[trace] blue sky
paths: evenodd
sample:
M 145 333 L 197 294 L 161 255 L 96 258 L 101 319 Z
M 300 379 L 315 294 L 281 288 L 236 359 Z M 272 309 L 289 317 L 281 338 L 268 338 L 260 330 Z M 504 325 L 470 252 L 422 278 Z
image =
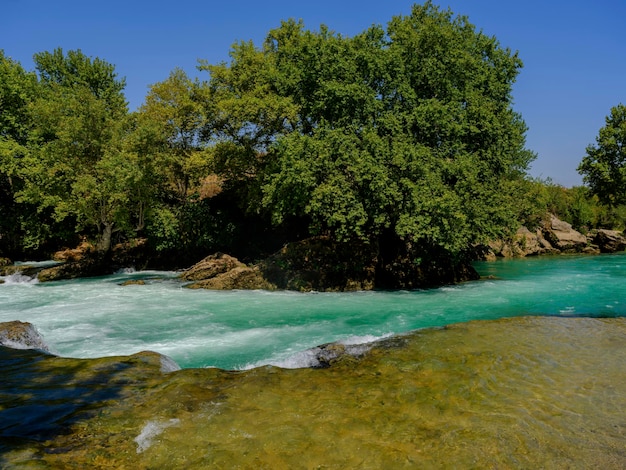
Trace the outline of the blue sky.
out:
M 212 63 L 228 60 L 229 45 L 238 40 L 252 40 L 259 45 L 269 30 L 279 25 L 281 19 L 301 18 L 309 29 L 317 29 L 321 23 L 344 35 L 357 34 L 372 24 L 386 25 L 392 16 L 409 13 L 413 1 L 382 0 L 248 1 L 152 0 L 110 0 L 103 2 L 68 0 L 2 0 L 2 26 L 0 30 L 0 48 L 28 69 L 33 70 L 32 57 L 34 53 L 61 47 L 65 50 L 80 49 L 87 55 L 101 58 L 115 65 L 118 74 L 127 80 L 126 95 L 132 110 L 141 104 L 150 84 L 164 80 L 176 66 L 195 76 L 197 59 L 205 59 Z M 531 170 L 532 175 L 553 180 L 565 186 L 581 185 L 582 180 L 576 169 L 588 144 L 592 144 L 611 107 L 626 101 L 626 0 L 572 1 L 445 0 L 434 3 L 466 16 L 480 31 L 497 37 L 502 46 L 519 51 L 524 67 L 514 87 L 514 109 L 522 115 L 528 126 L 527 147 L 539 155 Z

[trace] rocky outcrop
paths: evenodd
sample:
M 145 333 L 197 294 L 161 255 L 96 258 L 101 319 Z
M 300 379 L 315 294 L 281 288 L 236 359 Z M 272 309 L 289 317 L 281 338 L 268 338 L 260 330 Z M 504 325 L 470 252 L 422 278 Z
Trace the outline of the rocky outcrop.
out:
M 532 232 L 527 228 L 522 226 L 516 233 L 511 240 L 505 241 L 501 240 L 490 243 L 487 252 L 484 256 L 484 259 L 493 260 L 499 257 L 510 258 L 541 255 L 548 254 L 556 254 L 560 252 L 558 249 L 554 248 L 550 242 L 543 236 L 543 232 L 540 228 Z
M 16 349 L 35 349 L 49 353 L 49 349 L 43 338 L 31 323 L 18 321 L 0 323 L 0 345 Z
M 110 252 L 98 252 L 89 242 L 84 242 L 74 249 L 65 249 L 54 254 L 53 259 L 59 261 L 58 265 L 40 270 L 37 277 L 40 282 L 98 276 L 111 274 L 120 269 L 143 264 L 141 260 L 146 243 L 146 239 L 136 239 L 129 242 L 115 245 Z
M 34 349 L 51 355 L 49 347 L 43 337 L 31 323 L 19 321 L 0 322 L 0 346 L 15 349 Z M 161 373 L 166 373 L 180 370 L 180 367 L 173 359 L 166 355 L 151 351 L 142 351 L 127 357 L 137 362 L 159 369 Z
M 444 257 L 432 257 L 417 264 L 415 255 L 401 250 L 383 255 L 372 245 L 339 244 L 326 237 L 314 237 L 285 245 L 280 251 L 253 266 L 247 266 L 231 256 L 219 253 L 206 258 L 180 275 L 181 279 L 192 282 L 185 287 L 215 289 L 262 289 L 267 290 L 282 289 L 300 291 L 319 291 L 332 292 L 383 289 L 410 289 L 431 287 L 477 279 L 478 275 L 469 263 L 464 263 Z
M 247 266 L 235 258 L 229 255 L 221 253 L 218 253 L 208 256 L 185 271 L 180 276 L 181 279 L 187 281 L 197 281 L 210 279 L 237 268 L 244 268 Z
M 624 411 L 626 407 L 626 382 L 624 378 L 626 319 L 625 318 L 523 317 L 456 324 L 443 328 L 424 329 L 380 342 L 356 358 L 345 354 L 345 348 L 333 344 L 314 353 L 324 370 L 286 370 L 270 366 L 233 372 L 207 367 L 162 374 L 159 363 L 144 355 L 87 359 L 58 358 L 33 351 L 2 350 L 0 356 L 0 465 L 4 468 L 195 469 L 224 468 L 449 468 L 452 461 L 462 468 L 491 468 L 496 461 L 503 468 L 594 468 L 615 469 L 624 467 Z M 541 396 L 540 409 L 530 423 L 526 403 L 534 396 Z M 585 412 L 585 424 L 580 426 L 580 410 Z
M 572 228 L 571 224 L 568 223 L 559 219 L 555 216 L 551 214 L 550 221 L 544 226 L 543 231 L 544 238 L 549 241 L 552 246 L 556 248 L 561 252 L 583 252 L 588 245 L 587 237 Z
M 302 291 L 344 291 L 371 290 L 375 288 L 376 258 L 369 247 L 353 244 L 349 245 L 335 243 L 328 238 L 319 236 L 309 238 L 296 242 L 287 244 L 279 251 L 262 262 L 259 266 L 265 277 L 279 288 L 284 289 Z
M 542 227 L 537 228 L 534 232 L 522 226 L 510 240 L 500 240 L 490 243 L 485 252 L 480 253 L 478 259 L 493 260 L 499 257 L 510 258 L 550 254 L 573 253 L 595 254 L 600 253 L 614 253 L 626 249 L 626 239 L 620 232 L 609 230 L 595 230 L 586 235 L 577 231 L 568 223 L 559 219 L 551 214 L 548 220 Z
M 592 231 L 588 234 L 588 238 L 593 245 L 597 246 L 600 252 L 605 253 L 614 253 L 626 250 L 626 238 L 623 233 L 615 230 L 598 229 Z
M 192 288 L 201 288 L 219 290 L 248 289 L 258 289 L 273 290 L 277 287 L 266 279 L 258 267 L 249 267 L 230 255 L 219 253 L 207 257 L 181 274 L 180 278 L 185 281 L 193 281 L 185 287 Z
M 103 257 L 94 254 L 90 256 L 86 256 L 79 260 L 70 262 L 65 262 L 52 267 L 41 269 L 37 275 L 38 281 L 45 282 L 67 279 L 72 279 L 84 277 L 90 277 L 109 274 L 113 271 L 111 267 Z

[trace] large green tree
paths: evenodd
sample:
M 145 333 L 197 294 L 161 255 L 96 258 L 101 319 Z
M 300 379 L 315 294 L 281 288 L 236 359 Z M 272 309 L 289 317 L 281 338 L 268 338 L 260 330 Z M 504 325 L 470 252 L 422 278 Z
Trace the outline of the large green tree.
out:
M 71 220 L 75 222 L 76 230 L 96 235 L 98 248 L 105 252 L 109 250 L 113 232 L 129 227 L 132 188 L 141 175 L 135 159 L 125 153 L 122 144 L 126 123 L 127 107 L 123 92 L 124 80 L 118 78 L 112 65 L 98 58 L 92 59 L 78 50 L 65 53 L 59 48 L 54 51 L 35 54 L 34 59 L 39 78 L 38 97 L 32 103 L 33 130 L 30 136 L 30 151 L 21 163 L 20 173 L 25 183 L 18 195 L 19 200 L 36 205 L 40 212 L 51 211 L 56 220 Z
M 596 145 L 589 145 L 586 150 L 586 154 L 578 168 L 579 173 L 583 175 L 583 180 L 589 187 L 592 193 L 596 195 L 601 202 L 609 206 L 615 206 L 626 203 L 626 106 L 619 104 L 611 109 L 610 115 L 606 117 L 605 126 L 601 128 L 596 139 Z
M 410 15 L 394 17 L 385 29 L 376 25 L 353 37 L 345 37 L 322 27 L 317 31 L 306 30 L 301 22 L 287 21 L 271 32 L 260 49 L 247 42 L 234 45 L 231 63 L 209 68 L 214 95 L 226 97 L 214 101 L 217 115 L 233 116 L 225 110 L 242 108 L 237 118 L 214 123 L 214 136 L 222 132 L 222 148 L 230 148 L 219 161 L 223 175 L 229 179 L 244 174 L 260 188 L 260 208 L 269 211 L 277 224 L 296 217 L 308 224 L 310 233 L 324 234 L 339 242 L 364 242 L 376 246 L 384 236 L 414 251 L 442 251 L 456 257 L 470 246 L 502 235 L 515 225 L 520 182 L 534 155 L 525 149 L 525 123 L 512 107 L 512 85 L 522 65 L 516 53 L 501 47 L 496 39 L 476 30 L 465 17 L 458 17 L 429 3 L 413 6 Z

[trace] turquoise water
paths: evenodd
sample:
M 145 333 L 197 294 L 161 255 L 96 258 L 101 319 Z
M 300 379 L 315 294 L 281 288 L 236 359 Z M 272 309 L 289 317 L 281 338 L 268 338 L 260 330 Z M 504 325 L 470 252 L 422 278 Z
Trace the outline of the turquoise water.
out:
M 223 292 L 184 289 L 173 273 L 157 272 L 126 272 L 107 277 L 48 283 L 31 282 L 23 278 L 7 278 L 0 286 L 0 321 L 22 320 L 33 323 L 43 335 L 53 352 L 63 356 L 82 358 L 132 354 L 146 349 L 168 354 L 182 367 L 218 367 L 228 369 L 243 369 L 266 364 L 294 367 L 309 366 L 310 356 L 306 351 L 314 346 L 335 341 L 356 344 L 416 329 L 475 320 L 530 315 L 591 316 L 626 316 L 626 255 L 620 255 L 548 257 L 475 264 L 479 273 L 489 279 L 426 291 L 331 293 L 311 293 L 244 291 Z M 142 278 L 147 284 L 122 286 L 123 281 Z

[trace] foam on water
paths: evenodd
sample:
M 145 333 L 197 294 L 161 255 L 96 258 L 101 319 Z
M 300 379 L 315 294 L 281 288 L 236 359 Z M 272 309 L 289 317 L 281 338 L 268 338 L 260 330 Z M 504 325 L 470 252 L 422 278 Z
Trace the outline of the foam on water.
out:
M 393 336 L 393 333 L 390 332 L 379 336 L 370 335 L 358 336 L 352 336 L 339 341 L 337 342 L 344 345 L 361 345 L 371 343 L 386 338 Z
M 152 444 L 154 439 L 169 427 L 175 426 L 180 423 L 180 419 L 171 419 L 168 421 L 149 421 L 144 427 L 139 435 L 134 439 L 137 444 L 137 454 L 141 453 L 148 449 Z
M 37 278 L 24 275 L 20 273 L 16 273 L 6 276 L 0 276 L 0 279 L 4 281 L 4 284 L 8 285 L 23 284 L 29 285 L 36 284 L 39 282 Z

